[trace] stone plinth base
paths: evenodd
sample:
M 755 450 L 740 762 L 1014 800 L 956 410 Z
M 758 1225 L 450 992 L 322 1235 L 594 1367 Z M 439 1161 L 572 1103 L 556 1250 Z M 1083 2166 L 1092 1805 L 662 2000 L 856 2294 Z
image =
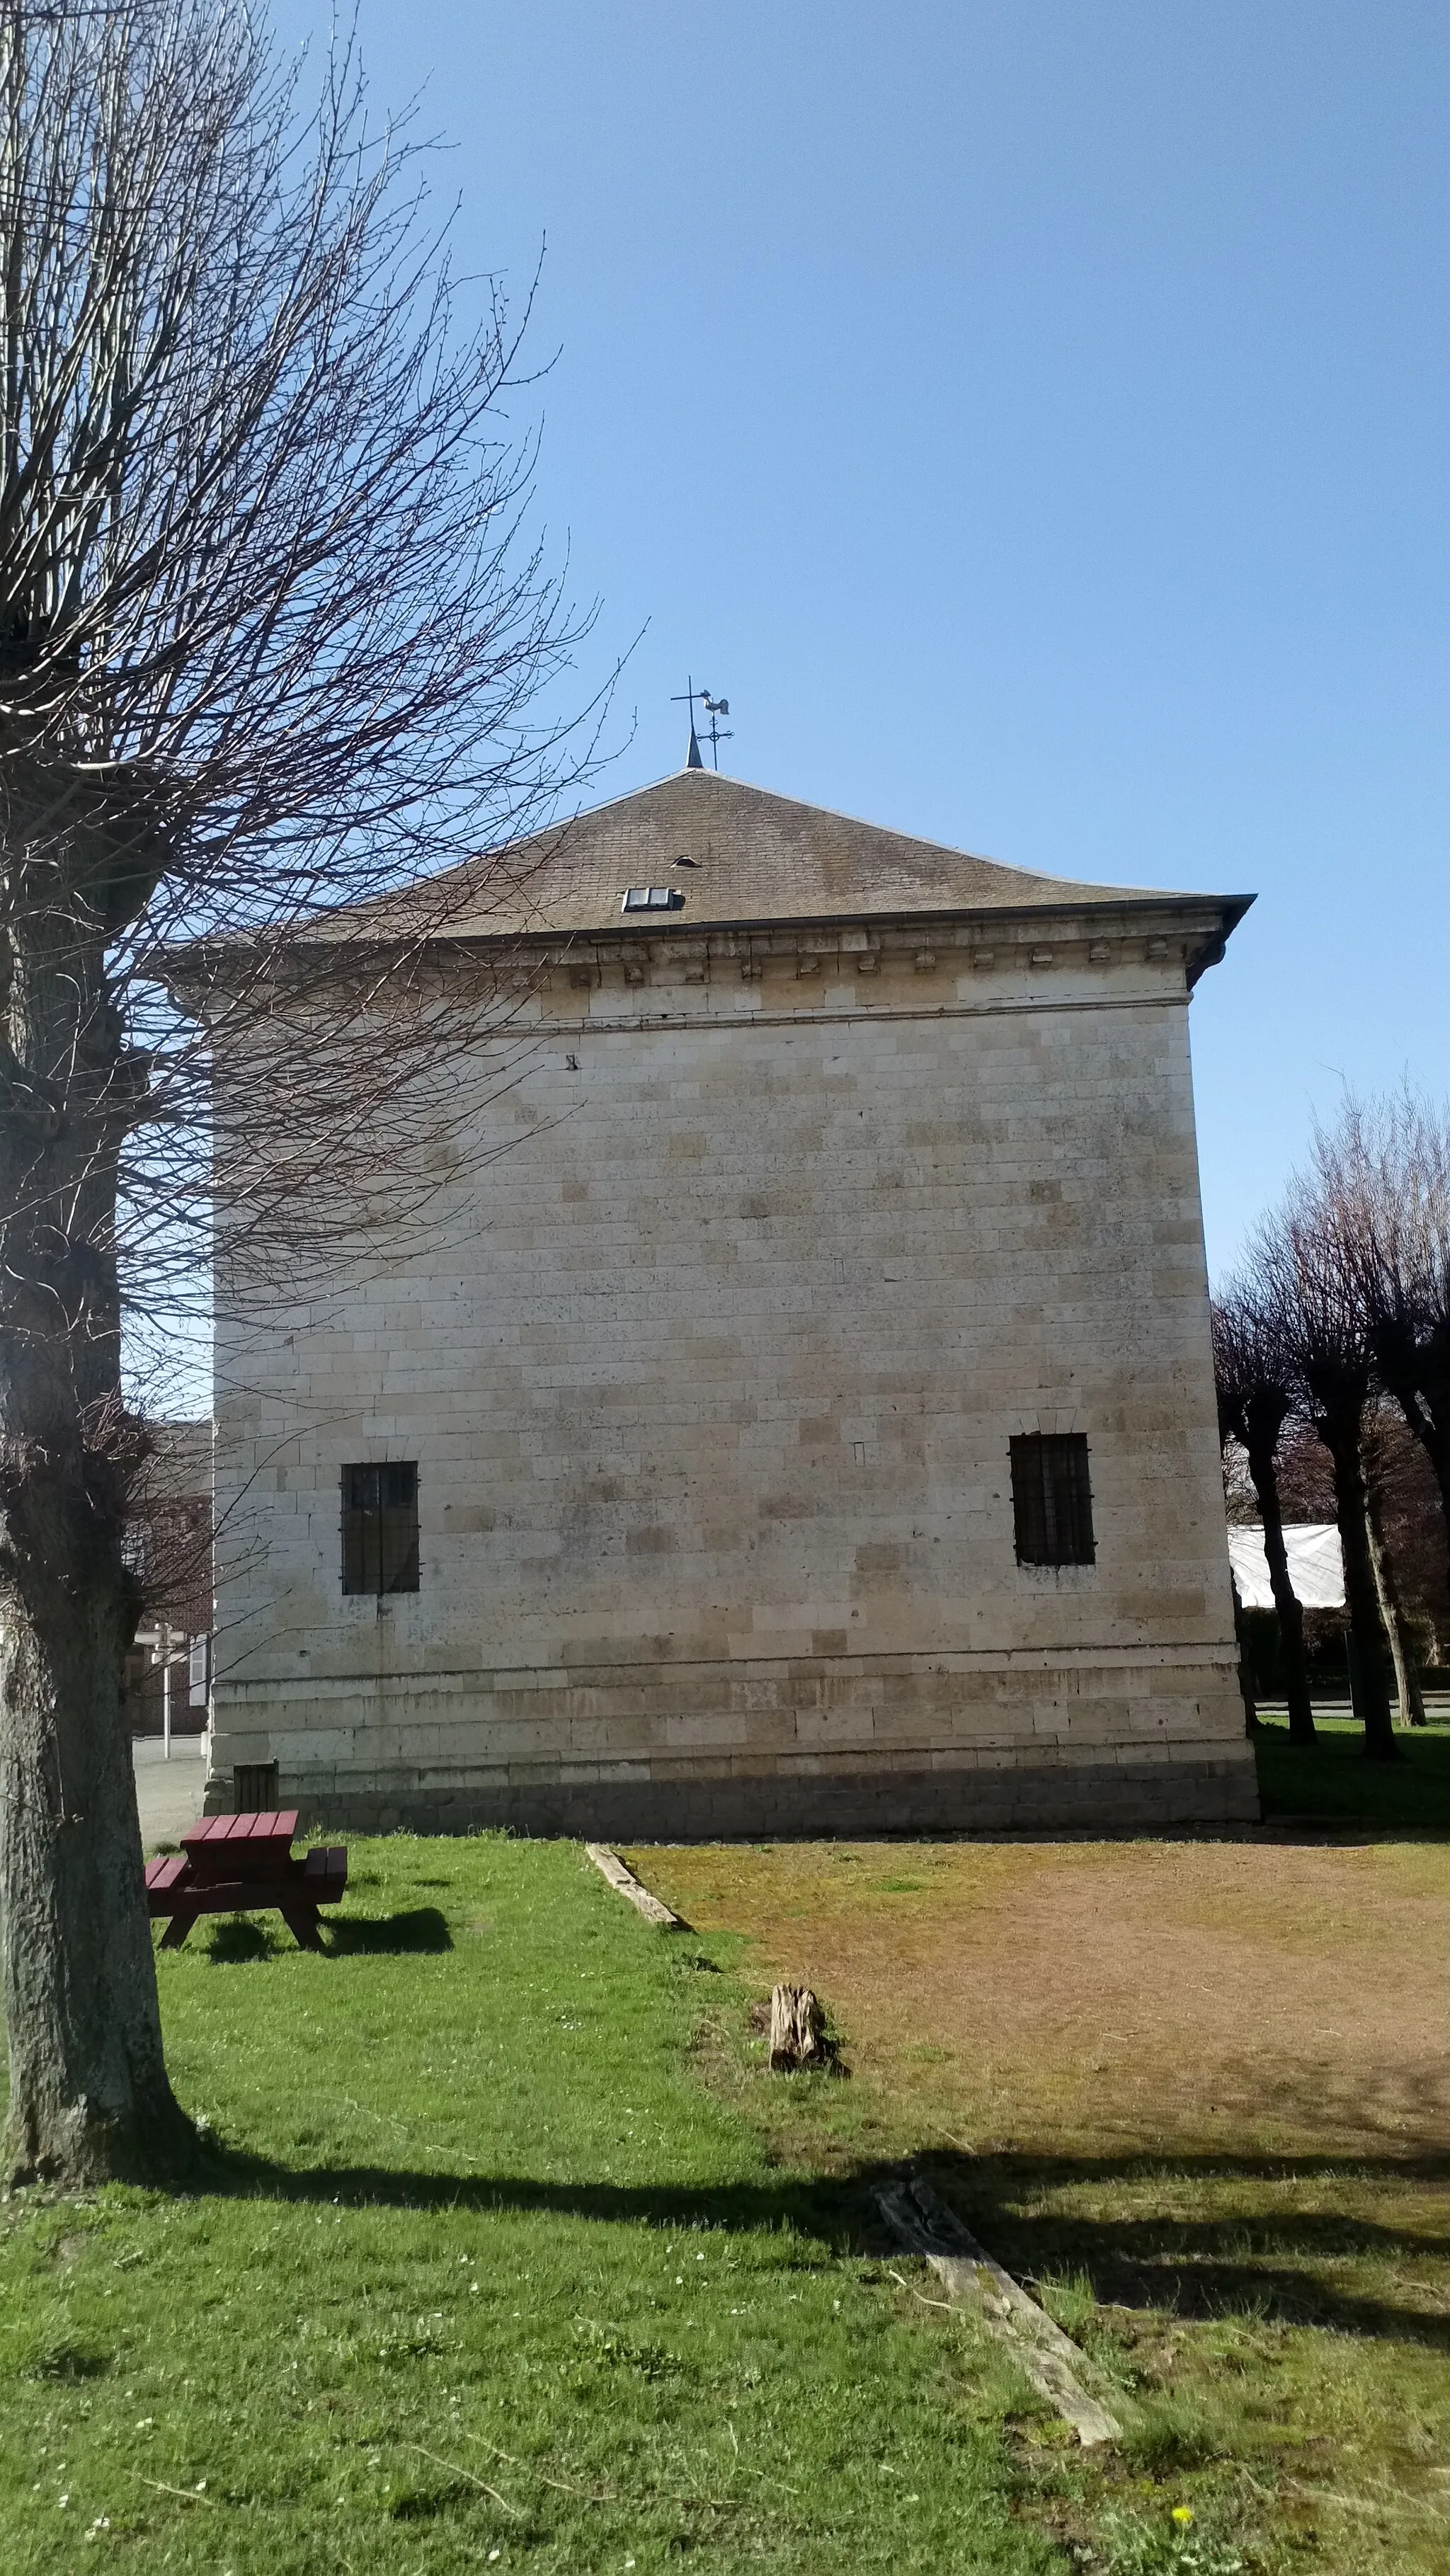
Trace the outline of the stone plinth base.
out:
M 281 1776 L 279 1802 L 299 1807 L 306 1822 L 365 1832 L 461 1833 L 482 1828 L 609 1841 L 685 1842 L 767 1838 L 804 1839 L 1135 1830 L 1258 1822 L 1260 1807 L 1253 1754 L 1247 1743 L 1240 1749 L 1144 1763 L 1015 1764 L 1009 1767 L 768 1774 L 431 1786 L 417 1778 L 365 1784 Z M 208 1804 L 228 1805 L 227 1783 L 217 1781 Z

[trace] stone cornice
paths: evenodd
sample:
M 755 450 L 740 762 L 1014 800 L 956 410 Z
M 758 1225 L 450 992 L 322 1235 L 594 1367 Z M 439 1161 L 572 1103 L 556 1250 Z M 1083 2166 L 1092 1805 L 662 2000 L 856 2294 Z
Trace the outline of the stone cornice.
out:
M 1067 968 L 1091 968 L 1097 976 L 1124 965 L 1157 970 L 1154 982 L 1190 989 L 1202 972 L 1222 956 L 1226 939 L 1253 898 L 1198 898 L 1165 896 L 1081 906 L 886 916 L 692 926 L 686 917 L 622 920 L 616 931 L 547 936 L 441 939 L 437 947 L 498 958 L 510 951 L 550 986 L 690 986 L 728 976 L 743 982 L 901 976 L 1028 974 L 1034 981 Z
M 1037 981 L 1064 968 L 1091 968 L 1097 976 L 1128 965 L 1152 971 L 1157 989 L 1191 990 L 1201 974 L 1222 958 L 1227 939 L 1255 898 L 1156 894 L 1063 905 L 1032 905 L 692 924 L 687 914 L 624 917 L 606 931 L 483 933 L 439 927 L 418 942 L 302 934 L 287 943 L 304 983 L 334 954 L 343 972 L 384 965 L 391 948 L 431 955 L 440 966 L 473 958 L 504 983 L 513 978 L 534 989 L 707 985 L 728 977 L 743 982 L 881 977 L 1019 974 Z M 228 966 L 250 953 L 241 941 L 176 948 L 157 960 L 178 995 L 213 980 L 225 986 Z

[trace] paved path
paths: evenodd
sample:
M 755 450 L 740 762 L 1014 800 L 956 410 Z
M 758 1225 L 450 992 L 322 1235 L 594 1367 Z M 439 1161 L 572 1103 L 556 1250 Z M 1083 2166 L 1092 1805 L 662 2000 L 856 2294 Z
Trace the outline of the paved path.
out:
M 205 1774 L 203 1737 L 174 1735 L 170 1760 L 165 1760 L 160 1738 L 133 1738 L 133 1751 L 143 1845 L 148 1854 L 161 1842 L 174 1842 L 202 1813 Z

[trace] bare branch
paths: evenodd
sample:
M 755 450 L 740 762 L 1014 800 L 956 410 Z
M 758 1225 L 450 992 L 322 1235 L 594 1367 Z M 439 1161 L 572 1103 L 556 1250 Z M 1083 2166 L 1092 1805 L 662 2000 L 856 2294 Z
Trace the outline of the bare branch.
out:
M 122 1542 L 138 1454 L 121 1392 L 122 1294 L 157 1318 L 200 1295 L 217 1242 L 238 1302 L 252 1304 L 298 1264 L 367 1256 L 384 1169 L 394 1177 L 390 1227 L 421 1223 L 441 1186 L 461 1205 L 465 1133 L 523 1063 L 526 974 L 510 962 L 441 976 L 435 947 L 507 849 L 547 822 L 593 761 L 600 710 L 560 723 L 545 696 L 581 633 L 531 517 L 533 445 L 499 433 L 500 398 L 518 380 L 519 330 L 496 289 L 478 298 L 455 279 L 411 128 L 375 123 L 351 45 L 333 52 L 314 105 L 240 0 L 0 0 L 0 1437 L 0 1883 L 17 2166 L 80 2178 L 182 2154 L 187 2135 L 166 2088 L 119 1686 L 142 1594 Z M 374 906 L 405 888 L 408 916 L 380 937 Z

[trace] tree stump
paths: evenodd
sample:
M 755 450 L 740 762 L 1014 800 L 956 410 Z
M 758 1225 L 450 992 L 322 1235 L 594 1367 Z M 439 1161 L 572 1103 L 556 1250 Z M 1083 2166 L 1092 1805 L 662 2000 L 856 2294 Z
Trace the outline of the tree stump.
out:
M 774 1988 L 771 2000 L 769 2063 L 770 2071 L 788 2071 L 824 2064 L 823 2017 L 816 1997 L 810 1989 L 780 1984 Z

